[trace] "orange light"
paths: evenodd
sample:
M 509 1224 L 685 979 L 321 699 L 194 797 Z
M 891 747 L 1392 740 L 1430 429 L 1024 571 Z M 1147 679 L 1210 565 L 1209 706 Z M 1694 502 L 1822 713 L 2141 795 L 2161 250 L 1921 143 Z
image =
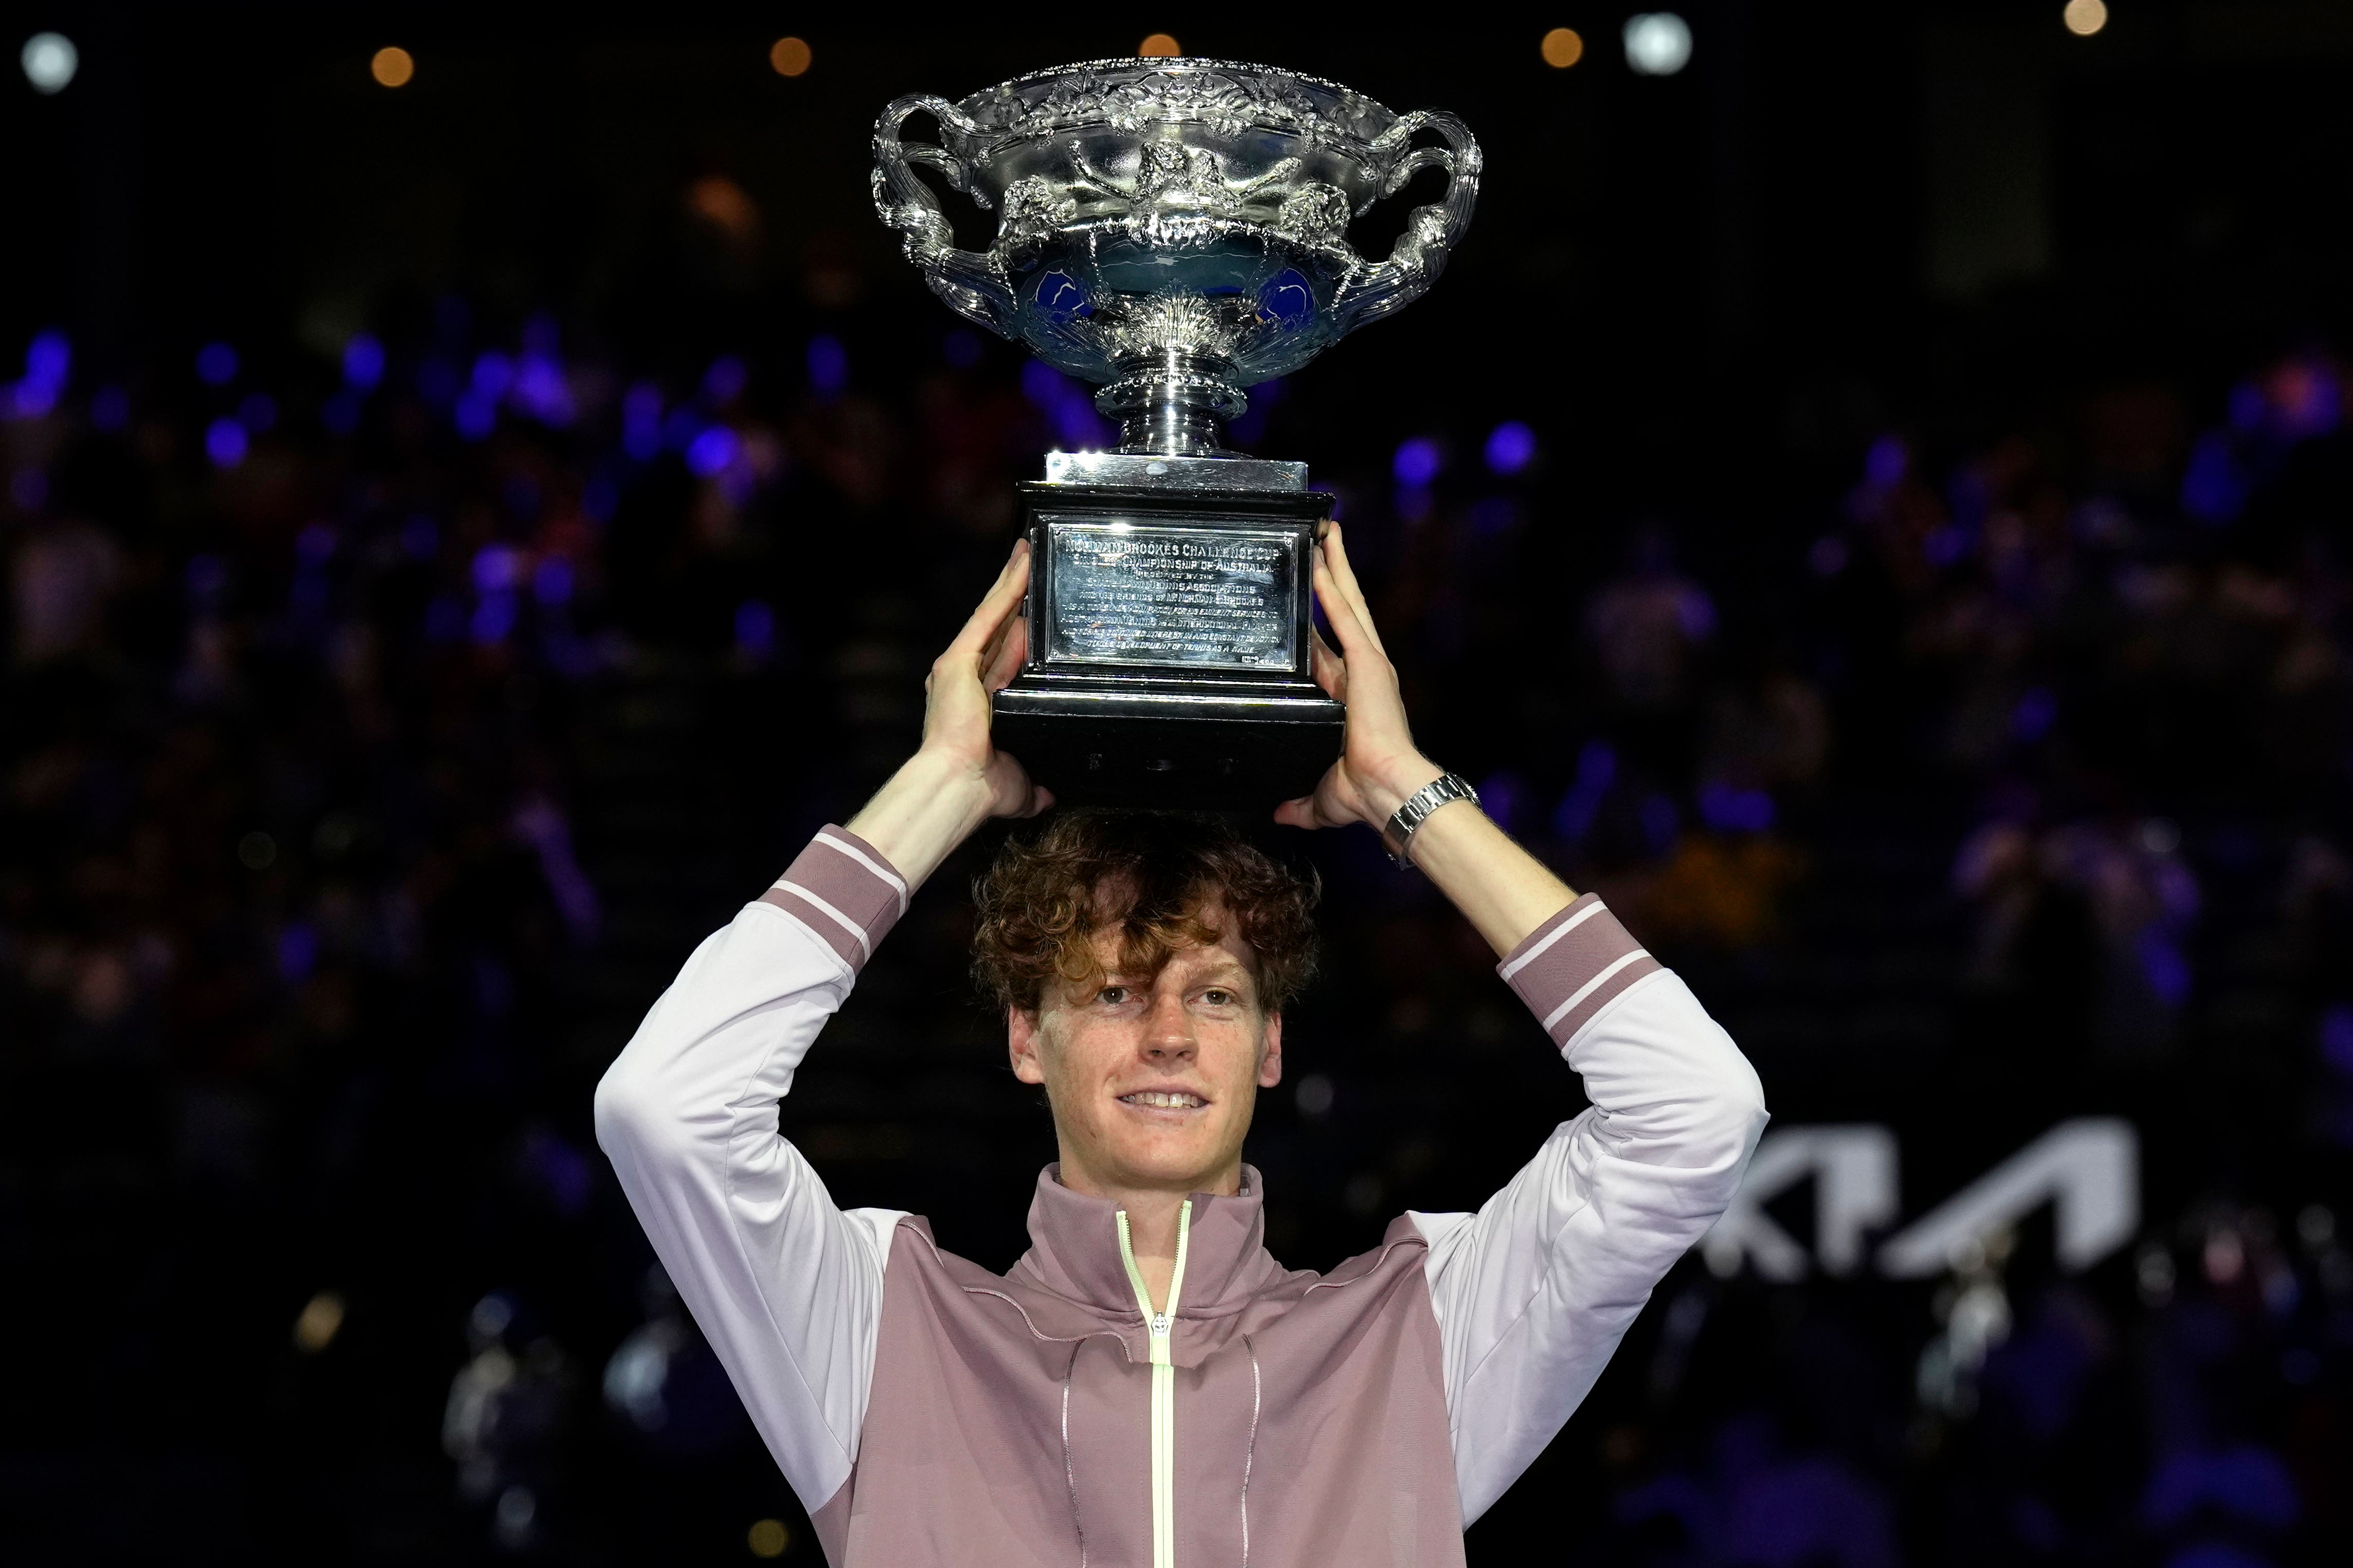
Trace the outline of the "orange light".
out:
M 398 47 L 386 47 L 376 51 L 371 60 L 370 68 L 373 79 L 382 86 L 396 89 L 409 83 L 415 73 L 415 61 L 409 52 Z
M 810 46 L 800 37 L 788 36 L 777 39 L 769 51 L 769 62 L 777 74 L 789 78 L 798 77 L 807 71 L 813 60 L 813 52 Z
M 1546 64 L 1556 68 L 1566 69 L 1577 64 L 1582 58 L 1585 47 L 1582 37 L 1576 30 L 1567 27 L 1555 27 L 1545 34 L 1540 44 L 1541 56 Z
M 747 1532 L 747 1547 L 754 1556 L 771 1559 L 782 1556 L 791 1543 L 791 1531 L 781 1521 L 771 1518 L 755 1521 Z
M 2108 8 L 2104 0 L 2069 0 L 2063 10 L 2063 22 L 2069 31 L 2080 37 L 2090 37 L 2101 31 L 2109 20 Z
M 1137 49 L 1138 56 L 1144 58 L 1180 58 L 1183 52 L 1178 42 L 1173 36 L 1164 33 L 1155 33 L 1143 39 Z

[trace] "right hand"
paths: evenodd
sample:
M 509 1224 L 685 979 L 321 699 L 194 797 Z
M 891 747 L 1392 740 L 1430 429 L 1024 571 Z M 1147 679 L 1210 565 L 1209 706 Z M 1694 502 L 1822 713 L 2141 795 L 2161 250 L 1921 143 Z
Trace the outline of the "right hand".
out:
M 955 776 L 969 779 L 987 795 L 988 816 L 1033 816 L 1053 803 L 1050 792 L 1033 783 L 1018 759 L 995 748 L 990 731 L 992 695 L 1008 684 L 1028 657 L 1027 623 L 1022 609 L 1030 563 L 1028 540 L 1018 542 L 1004 569 L 958 635 L 934 662 L 925 680 L 926 708 L 920 754 L 951 765 Z

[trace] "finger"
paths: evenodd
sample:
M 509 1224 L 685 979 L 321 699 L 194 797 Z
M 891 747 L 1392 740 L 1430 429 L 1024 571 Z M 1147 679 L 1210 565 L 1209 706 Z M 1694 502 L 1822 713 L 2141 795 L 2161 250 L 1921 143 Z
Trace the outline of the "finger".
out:
M 1355 604 L 1346 596 L 1328 565 L 1320 563 L 1314 577 L 1318 600 L 1323 604 L 1327 619 L 1339 641 L 1339 652 L 1345 658 L 1355 658 L 1361 653 L 1378 656 L 1384 653 Z
M 1026 615 L 1017 614 L 1008 617 L 984 665 L 983 685 L 992 694 L 1007 687 L 1026 663 L 1029 639 Z
M 1345 551 L 1344 531 L 1336 520 L 1330 526 L 1324 548 L 1327 563 L 1341 588 L 1356 610 L 1375 647 L 1385 651 L 1369 609 L 1369 604 L 1354 573 Z
M 1027 588 L 1029 547 L 1026 538 L 1018 542 L 999 575 L 956 637 L 951 643 L 946 652 L 971 658 L 976 666 L 1015 607 L 1018 605 Z
M 1343 658 L 1328 645 L 1319 631 L 1312 632 L 1311 657 L 1311 676 L 1324 692 L 1335 700 L 1345 703 L 1346 668 Z

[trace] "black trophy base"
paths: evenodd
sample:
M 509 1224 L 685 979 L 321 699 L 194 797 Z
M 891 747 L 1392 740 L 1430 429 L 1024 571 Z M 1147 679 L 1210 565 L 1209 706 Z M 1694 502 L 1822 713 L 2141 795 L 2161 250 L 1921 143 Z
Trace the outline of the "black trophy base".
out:
M 1127 690 L 1113 695 L 1042 689 L 1018 679 L 994 699 L 993 736 L 997 745 L 1020 759 L 1033 777 L 1064 804 L 1253 812 L 1270 811 L 1276 803 L 1310 793 L 1341 752 L 1345 709 L 1325 696 L 1224 697 Z

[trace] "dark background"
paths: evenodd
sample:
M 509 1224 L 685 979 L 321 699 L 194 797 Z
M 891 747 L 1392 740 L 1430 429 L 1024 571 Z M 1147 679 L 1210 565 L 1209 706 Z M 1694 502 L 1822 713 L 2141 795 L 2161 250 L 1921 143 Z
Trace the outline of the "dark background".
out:
M 797 1510 L 661 1282 L 589 1131 L 593 1083 L 689 951 L 910 749 L 924 668 L 1001 561 L 1040 450 L 1103 439 L 1080 390 L 963 329 L 895 256 L 865 196 L 868 127 L 883 101 L 1132 48 L 1146 29 L 1464 116 L 1489 155 L 1471 233 L 1431 295 L 1258 397 L 1238 437 L 1335 489 L 1429 752 L 1479 781 L 1494 814 L 1677 966 L 1760 1068 L 1778 1122 L 1894 1126 L 1912 1216 L 2072 1114 L 2128 1117 L 2144 1146 L 2143 1237 L 2080 1277 L 2055 1269 L 2047 1219 L 1948 1280 L 1763 1282 L 1680 1265 L 1584 1410 L 1468 1541 L 1474 1563 L 2295 1563 L 2343 1560 L 2353 1468 L 2353 1263 L 2336 1236 L 2353 1133 L 2347 588 L 2353 470 L 2339 395 L 2353 268 L 2353 13 L 2334 5 L 2116 3 L 2104 32 L 2071 37 L 2056 5 L 1695 5 L 1688 69 L 1633 76 L 1609 9 L 1534 16 L 1157 14 L 1111 26 L 1018 7 L 989 29 L 878 12 L 265 6 L 10 6 L 6 43 L 57 26 L 82 53 L 63 93 L 0 83 L 0 451 L 8 584 L 0 738 L 0 1545 L 11 1562 L 728 1562 L 817 1553 Z M 1253 1139 L 1278 1256 L 1319 1269 L 1372 1244 L 1398 1209 L 1473 1207 L 1581 1100 L 1466 927 L 1365 837 L 1269 836 L 1326 878 L 1327 973 L 1289 1020 L 1293 1081 L 1262 1101 Z M 784 1116 L 841 1202 L 928 1213 L 944 1244 L 1002 1268 L 1051 1131 L 965 981 L 969 880 L 993 837 L 935 878 L 809 1060 Z M 1546 68 L 1536 40 L 1564 23 L 1588 41 L 1574 69 Z M 368 78 L 384 43 L 418 61 L 398 91 Z M 765 62 L 783 31 L 815 47 L 797 79 Z M 1359 222 L 1378 254 L 1409 201 Z

